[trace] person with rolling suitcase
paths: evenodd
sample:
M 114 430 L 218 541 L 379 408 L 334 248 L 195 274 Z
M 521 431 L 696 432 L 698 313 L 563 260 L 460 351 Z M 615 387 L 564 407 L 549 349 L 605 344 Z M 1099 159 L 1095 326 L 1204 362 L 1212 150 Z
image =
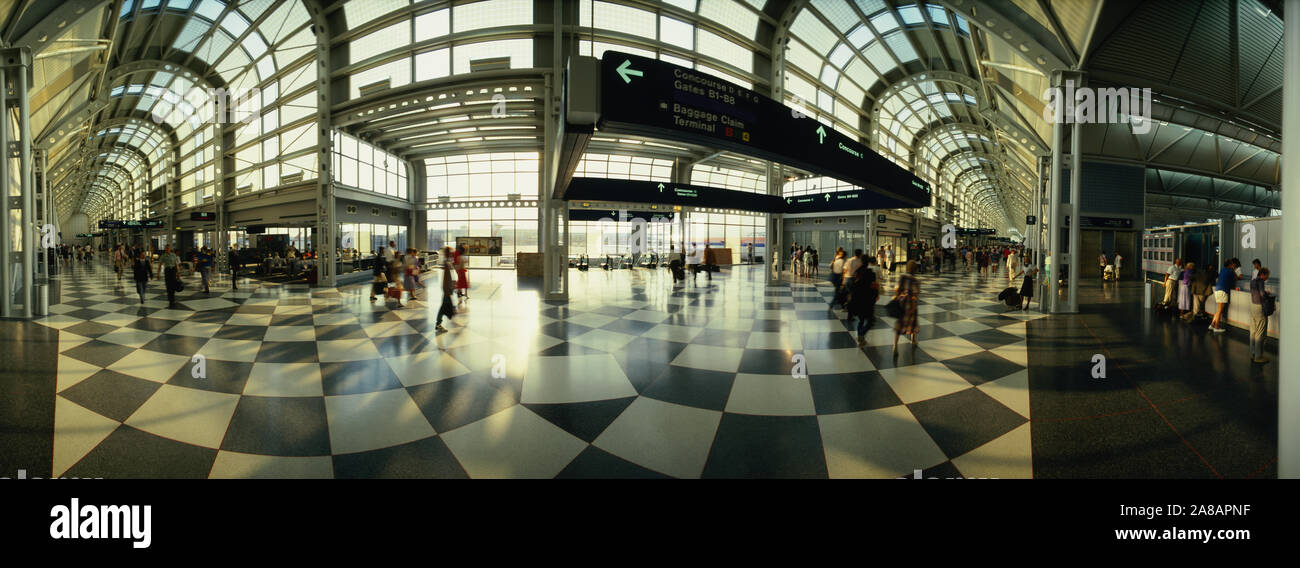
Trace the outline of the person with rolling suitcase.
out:
M 1031 267 L 1026 270 L 1022 286 L 1019 293 L 1023 303 L 1021 309 L 1028 310 L 1033 296 L 1035 284 L 1035 277 L 1038 272 L 1038 267 Z

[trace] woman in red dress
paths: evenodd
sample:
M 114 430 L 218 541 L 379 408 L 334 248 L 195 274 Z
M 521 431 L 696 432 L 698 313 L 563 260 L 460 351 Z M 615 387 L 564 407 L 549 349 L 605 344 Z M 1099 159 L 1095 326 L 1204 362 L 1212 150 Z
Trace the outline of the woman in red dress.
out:
M 467 278 L 467 267 L 468 261 L 466 248 L 464 244 L 460 244 L 457 248 L 453 256 L 453 264 L 455 268 L 457 276 L 456 286 L 458 296 L 468 300 L 468 292 L 469 284 Z

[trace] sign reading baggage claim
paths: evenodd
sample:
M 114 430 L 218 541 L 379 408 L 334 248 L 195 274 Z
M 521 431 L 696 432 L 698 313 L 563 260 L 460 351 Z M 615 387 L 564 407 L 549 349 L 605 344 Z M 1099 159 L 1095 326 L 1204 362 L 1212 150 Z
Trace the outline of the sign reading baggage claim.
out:
M 932 205 L 929 184 L 858 142 L 813 119 L 794 113 L 781 103 L 733 83 L 683 67 L 634 55 L 607 50 L 602 57 L 600 130 L 683 141 L 741 153 L 801 168 L 864 188 L 879 208 L 912 208 Z

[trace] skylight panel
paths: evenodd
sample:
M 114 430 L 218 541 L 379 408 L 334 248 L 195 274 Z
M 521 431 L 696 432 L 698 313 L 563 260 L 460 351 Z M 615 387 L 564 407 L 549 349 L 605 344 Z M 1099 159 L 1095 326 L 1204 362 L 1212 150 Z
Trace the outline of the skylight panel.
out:
M 216 22 L 220 17 L 226 5 L 218 0 L 202 0 L 196 12 L 197 15 L 203 17 L 212 22 Z
M 810 46 L 820 54 L 828 54 L 834 47 L 836 43 L 836 34 L 818 19 L 812 11 L 805 10 L 800 13 L 791 27 L 791 34 Z
M 830 65 L 827 65 L 823 67 L 819 80 L 826 86 L 833 88 L 837 86 L 840 74 L 836 68 Z
M 220 27 L 229 33 L 234 37 L 240 37 L 248 30 L 250 23 L 237 11 L 232 11 L 220 22 Z
M 860 25 L 851 32 L 847 36 L 851 44 L 856 48 L 860 50 L 875 39 L 875 36 L 869 27 L 865 25 Z
M 899 28 L 898 21 L 891 12 L 885 11 L 875 16 L 870 19 L 872 25 L 881 36 Z
M 905 63 L 919 59 L 919 57 L 904 33 L 898 32 L 884 38 L 885 42 L 898 58 L 901 62 Z
M 689 50 L 694 50 L 694 26 L 689 23 L 665 16 L 661 16 L 659 20 L 659 25 L 660 41 Z
M 947 11 L 941 6 L 931 4 L 927 4 L 926 7 L 931 21 L 934 25 L 939 26 L 947 27 L 950 25 L 947 17 Z
M 699 5 L 699 12 L 700 16 L 714 21 L 739 33 L 743 36 L 751 39 L 756 35 L 759 18 L 757 14 L 748 8 L 732 0 L 709 0 Z
M 868 62 L 877 70 L 887 71 L 897 66 L 883 43 L 874 43 L 867 48 L 864 54 Z
M 848 61 L 852 58 L 854 51 L 850 45 L 845 43 L 840 43 L 831 53 L 829 58 L 832 64 L 842 69 Z
M 197 19 L 190 19 L 181 30 L 173 44 L 173 48 L 183 51 L 189 52 L 193 52 L 199 41 L 211 26 L 209 24 Z
M 869 17 L 882 10 L 886 9 L 887 7 L 883 0 L 855 0 L 862 13 Z
M 904 25 L 911 26 L 923 24 L 925 21 L 920 8 L 914 5 L 906 5 L 898 8 L 898 13 L 902 20 Z
M 843 0 L 812 0 L 811 4 L 837 28 L 841 32 L 845 32 L 861 21 L 860 17 L 856 14 L 848 3 Z

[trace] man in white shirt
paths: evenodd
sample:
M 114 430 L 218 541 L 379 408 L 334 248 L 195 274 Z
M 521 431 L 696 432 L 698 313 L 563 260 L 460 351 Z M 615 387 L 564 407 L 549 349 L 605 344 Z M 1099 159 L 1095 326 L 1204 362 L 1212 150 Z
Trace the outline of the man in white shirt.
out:
M 894 259 L 894 252 L 890 244 L 886 249 L 886 269 L 892 273 L 893 269 Z
M 1180 257 L 1167 269 L 1164 283 L 1165 289 L 1165 293 L 1162 304 L 1171 304 L 1174 300 L 1181 275 L 1184 270 L 1185 263 Z
M 851 287 L 853 276 L 862 265 L 861 257 L 863 253 L 861 249 L 855 249 L 854 255 L 845 260 L 843 267 L 843 276 L 842 283 L 843 289 L 848 289 Z
M 1117 282 L 1119 280 L 1122 273 L 1122 260 L 1123 258 L 1119 252 L 1117 251 L 1115 255 L 1114 262 L 1114 277 Z

